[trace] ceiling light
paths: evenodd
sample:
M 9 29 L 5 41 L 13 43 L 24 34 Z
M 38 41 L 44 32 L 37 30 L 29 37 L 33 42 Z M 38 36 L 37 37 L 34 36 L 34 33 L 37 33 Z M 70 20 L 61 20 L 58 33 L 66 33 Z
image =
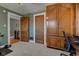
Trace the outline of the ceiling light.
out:
M 18 5 L 23 5 L 23 3 L 18 3 Z

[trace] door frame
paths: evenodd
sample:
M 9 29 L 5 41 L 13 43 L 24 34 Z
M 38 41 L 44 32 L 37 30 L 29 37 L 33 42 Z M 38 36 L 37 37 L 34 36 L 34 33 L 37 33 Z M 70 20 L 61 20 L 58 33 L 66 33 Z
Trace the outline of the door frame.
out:
M 9 12 L 8 13 L 8 18 L 7 16 L 8 20 L 7 22 L 8 24 L 8 45 L 10 45 L 10 18 L 16 19 L 19 20 L 19 24 L 20 24 L 20 17 L 22 16 Z M 19 25 L 19 30 L 20 30 L 20 26 Z M 21 35 L 21 33 L 19 34 Z M 20 37 L 21 37 L 22 36 L 20 36 Z
M 46 13 L 44 12 L 41 13 L 35 14 L 34 13 L 33 18 L 34 22 L 33 23 L 34 28 L 33 29 L 33 33 L 34 37 L 33 35 L 34 41 L 33 39 L 35 45 L 35 16 L 44 15 L 44 45 L 46 48 Z

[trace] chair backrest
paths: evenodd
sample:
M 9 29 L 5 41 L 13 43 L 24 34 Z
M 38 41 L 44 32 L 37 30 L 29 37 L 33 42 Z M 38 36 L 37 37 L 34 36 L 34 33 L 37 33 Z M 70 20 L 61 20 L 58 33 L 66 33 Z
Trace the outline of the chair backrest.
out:
M 64 38 L 64 45 L 65 43 L 64 47 L 65 51 L 70 51 L 70 43 L 66 32 L 63 32 Z

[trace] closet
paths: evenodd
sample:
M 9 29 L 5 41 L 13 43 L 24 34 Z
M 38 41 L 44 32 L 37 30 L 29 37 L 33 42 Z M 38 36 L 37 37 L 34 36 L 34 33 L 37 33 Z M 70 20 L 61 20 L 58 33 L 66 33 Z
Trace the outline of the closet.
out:
M 47 47 L 51 47 L 61 49 L 65 48 L 64 47 L 64 42 L 63 35 L 63 31 L 67 33 L 69 37 L 72 37 L 75 33 L 75 19 L 74 21 L 75 17 L 75 4 L 53 4 L 55 5 L 51 5 L 47 6 L 46 10 L 46 14 L 47 28 L 47 37 L 46 35 L 47 39 Z

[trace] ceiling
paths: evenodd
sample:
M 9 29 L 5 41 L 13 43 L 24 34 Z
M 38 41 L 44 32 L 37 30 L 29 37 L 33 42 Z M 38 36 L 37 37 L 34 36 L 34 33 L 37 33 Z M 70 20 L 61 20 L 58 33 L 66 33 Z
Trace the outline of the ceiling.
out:
M 49 3 L 0 3 L 0 7 L 1 6 L 8 9 L 18 13 L 22 15 L 27 15 L 25 14 L 33 13 L 37 12 L 44 11 L 47 5 L 49 5 Z

